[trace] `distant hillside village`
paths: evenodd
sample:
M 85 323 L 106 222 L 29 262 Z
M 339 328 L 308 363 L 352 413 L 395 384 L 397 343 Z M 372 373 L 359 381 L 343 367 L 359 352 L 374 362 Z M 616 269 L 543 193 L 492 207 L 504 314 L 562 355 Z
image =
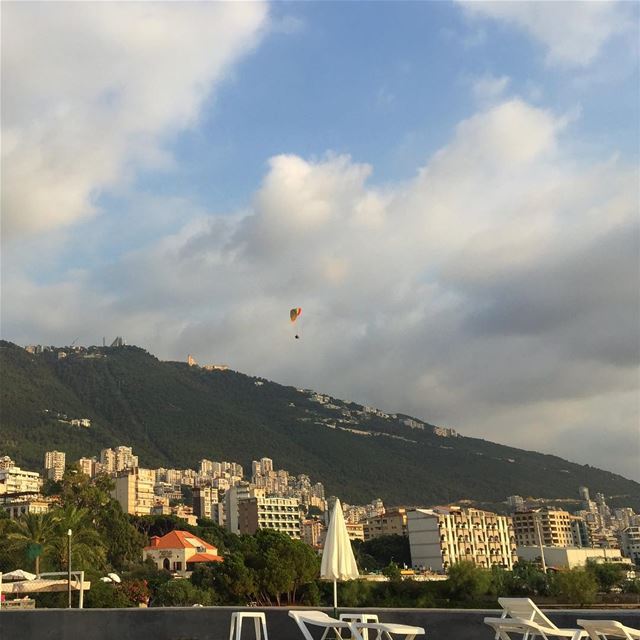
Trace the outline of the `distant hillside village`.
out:
M 276 469 L 272 459 L 265 457 L 252 462 L 250 475 L 236 462 L 201 459 L 197 469 L 141 468 L 131 447 L 104 448 L 97 457 L 85 457 L 68 466 L 64 451 L 47 451 L 44 460 L 44 478 L 39 472 L 21 469 L 7 456 L 0 457 L 0 504 L 13 519 L 25 514 L 47 512 L 57 498 L 42 495 L 44 481 L 50 486 L 62 480 L 66 470 L 91 477 L 109 476 L 114 484 L 112 495 L 126 513 L 137 516 L 152 515 L 172 515 L 194 526 L 200 518 L 210 520 L 232 533 L 253 534 L 259 529 L 271 529 L 302 540 L 315 549 L 322 549 L 327 527 L 328 514 L 335 498 L 325 496 L 324 486 L 303 473 L 295 476 L 284 469 Z M 408 537 L 413 571 L 417 574 L 442 574 L 458 562 L 465 560 L 486 568 L 496 565 L 509 569 L 520 559 L 541 562 L 545 568 L 571 568 L 592 561 L 640 565 L 640 516 L 630 508 L 610 509 L 603 494 L 597 493 L 592 501 L 587 487 L 579 487 L 580 508 L 573 513 L 538 500 L 513 495 L 506 498 L 504 515 L 461 504 L 414 507 L 409 505 L 388 507 L 379 498 L 366 505 L 342 504 L 350 539 L 366 541 L 383 536 L 396 535 Z

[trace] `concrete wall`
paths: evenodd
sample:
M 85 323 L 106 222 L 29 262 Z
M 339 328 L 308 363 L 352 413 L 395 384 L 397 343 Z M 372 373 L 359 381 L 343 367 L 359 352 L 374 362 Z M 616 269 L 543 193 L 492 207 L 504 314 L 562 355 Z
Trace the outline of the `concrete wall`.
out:
M 232 607 L 204 607 L 198 608 L 104 609 L 67 610 L 63 609 L 44 609 L 28 611 L 12 610 L 0 611 L 0 640 L 228 640 L 229 626 L 231 613 L 241 609 Z M 497 611 L 482 610 L 402 609 L 359 609 L 365 611 L 378 613 L 381 621 L 390 621 L 425 627 L 426 633 L 425 640 L 492 640 L 493 636 L 489 628 L 483 624 L 483 617 L 499 615 Z M 640 609 L 632 610 L 591 610 L 547 611 L 548 616 L 559 626 L 573 627 L 577 618 L 616 619 L 631 627 L 640 628 Z M 262 609 L 245 609 L 250 611 L 265 610 L 269 635 L 272 640 L 302 640 L 302 636 L 285 608 L 266 608 Z M 253 640 L 253 626 L 243 626 L 243 640 Z M 350 609 L 340 609 L 344 613 Z

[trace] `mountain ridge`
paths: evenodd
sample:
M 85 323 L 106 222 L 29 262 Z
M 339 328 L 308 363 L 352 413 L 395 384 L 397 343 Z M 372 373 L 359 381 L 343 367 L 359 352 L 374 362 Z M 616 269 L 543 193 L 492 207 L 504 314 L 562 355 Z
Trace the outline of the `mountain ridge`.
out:
M 362 502 L 379 496 L 390 504 L 428 504 L 453 502 L 464 499 L 488 502 L 502 501 L 510 494 L 548 498 L 576 497 L 580 484 L 610 496 L 620 496 L 623 503 L 640 509 L 640 484 L 612 472 L 574 463 L 552 455 L 529 451 L 459 434 L 404 414 L 393 414 L 305 389 L 298 389 L 230 370 L 212 370 L 173 361 L 161 361 L 138 346 L 92 347 L 73 351 L 66 347 L 35 355 L 10 342 L 0 341 L 0 368 L 3 381 L 0 397 L 0 437 L 3 451 L 28 468 L 41 468 L 45 450 L 56 448 L 66 451 L 69 462 L 81 457 L 99 455 L 99 449 L 124 443 L 134 448 L 142 466 L 193 468 L 201 458 L 235 460 L 248 467 L 251 460 L 264 456 L 273 458 L 276 466 L 323 482 L 329 494 L 339 494 L 349 501 Z M 90 418 L 90 428 L 72 426 L 59 416 L 71 419 Z M 59 360 L 58 350 L 69 352 Z

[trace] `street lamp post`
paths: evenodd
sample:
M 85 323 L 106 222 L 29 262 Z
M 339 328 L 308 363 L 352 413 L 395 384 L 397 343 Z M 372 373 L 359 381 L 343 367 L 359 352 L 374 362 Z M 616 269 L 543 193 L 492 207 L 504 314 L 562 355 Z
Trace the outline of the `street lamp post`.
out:
M 542 536 L 540 529 L 540 522 L 537 516 L 540 514 L 534 514 L 534 520 L 539 546 L 541 557 L 542 569 L 544 574 L 546 574 L 547 570 L 544 553 L 544 548 Z
M 71 544 L 72 530 L 69 528 L 67 533 L 68 539 L 68 608 L 72 608 L 71 576 Z

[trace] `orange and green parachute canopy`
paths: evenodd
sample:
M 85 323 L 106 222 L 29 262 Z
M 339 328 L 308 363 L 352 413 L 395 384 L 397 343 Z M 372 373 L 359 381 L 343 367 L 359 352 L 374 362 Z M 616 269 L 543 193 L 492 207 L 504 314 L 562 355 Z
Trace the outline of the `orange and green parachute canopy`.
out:
M 302 312 L 302 308 L 292 308 L 290 311 L 290 319 L 292 323 L 295 322 Z

